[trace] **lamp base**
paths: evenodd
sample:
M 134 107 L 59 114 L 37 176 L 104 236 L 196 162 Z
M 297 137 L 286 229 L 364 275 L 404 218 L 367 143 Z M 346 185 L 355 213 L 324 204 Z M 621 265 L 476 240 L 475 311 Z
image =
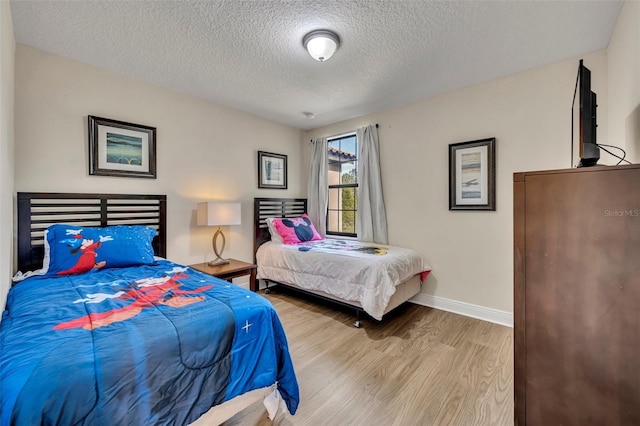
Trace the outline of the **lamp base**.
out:
M 216 266 L 230 263 L 229 260 L 220 258 L 218 258 L 208 262 L 209 267 L 210 266 Z
M 229 260 L 222 258 L 221 256 L 225 246 L 226 240 L 225 236 L 222 232 L 219 226 L 213 237 L 212 241 L 212 245 L 214 253 L 217 258 L 207 263 L 210 266 L 216 266 L 230 263 Z M 219 235 L 222 239 L 222 247 L 218 251 L 218 239 Z

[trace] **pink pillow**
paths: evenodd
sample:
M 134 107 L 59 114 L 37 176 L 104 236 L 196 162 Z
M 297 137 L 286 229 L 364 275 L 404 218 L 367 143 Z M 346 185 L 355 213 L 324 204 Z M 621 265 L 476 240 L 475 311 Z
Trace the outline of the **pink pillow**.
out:
M 286 218 L 274 219 L 272 222 L 277 232 L 282 238 L 284 244 L 294 244 L 316 240 L 321 240 L 324 238 L 319 235 L 312 223 L 308 215 L 305 212 L 301 217 L 293 218 Z

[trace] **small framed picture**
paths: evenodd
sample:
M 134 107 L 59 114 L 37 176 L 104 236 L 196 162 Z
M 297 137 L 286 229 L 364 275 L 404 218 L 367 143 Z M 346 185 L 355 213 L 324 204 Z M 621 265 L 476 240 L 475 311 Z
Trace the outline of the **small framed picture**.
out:
M 496 203 L 495 150 L 496 141 L 494 137 L 475 141 L 449 144 L 449 210 L 483 210 L 496 211 Z
M 88 116 L 89 150 L 89 174 L 94 175 L 147 178 L 156 178 L 156 128 L 130 123 L 92 116 Z
M 261 151 L 258 151 L 258 188 L 283 189 L 287 189 L 287 156 L 285 155 Z

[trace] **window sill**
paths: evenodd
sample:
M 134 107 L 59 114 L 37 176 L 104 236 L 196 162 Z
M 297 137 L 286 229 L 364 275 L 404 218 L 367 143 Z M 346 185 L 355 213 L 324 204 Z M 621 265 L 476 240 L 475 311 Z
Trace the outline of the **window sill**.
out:
M 357 239 L 357 237 L 346 236 L 340 235 L 326 235 L 326 238 L 334 239 L 347 240 L 352 240 L 356 241 Z

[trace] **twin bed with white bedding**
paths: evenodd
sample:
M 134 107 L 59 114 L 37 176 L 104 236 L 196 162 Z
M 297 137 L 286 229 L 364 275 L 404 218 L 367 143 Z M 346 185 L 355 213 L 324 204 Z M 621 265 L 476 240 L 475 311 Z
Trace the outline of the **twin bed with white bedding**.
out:
M 355 308 L 358 315 L 355 325 L 360 327 L 359 314 L 362 310 L 378 321 L 383 315 L 416 295 L 431 269 L 425 259 L 415 250 L 400 247 L 355 241 L 346 239 L 320 239 L 312 230 L 307 233 L 297 231 L 298 236 L 308 240 L 290 244 L 279 242 L 281 238 L 271 236 L 277 232 L 271 224 L 272 218 L 289 218 L 289 226 L 302 227 L 305 232 L 307 224 L 295 218 L 302 218 L 306 210 L 306 199 L 268 198 L 255 198 L 254 203 L 254 220 L 257 278 L 293 288 Z

